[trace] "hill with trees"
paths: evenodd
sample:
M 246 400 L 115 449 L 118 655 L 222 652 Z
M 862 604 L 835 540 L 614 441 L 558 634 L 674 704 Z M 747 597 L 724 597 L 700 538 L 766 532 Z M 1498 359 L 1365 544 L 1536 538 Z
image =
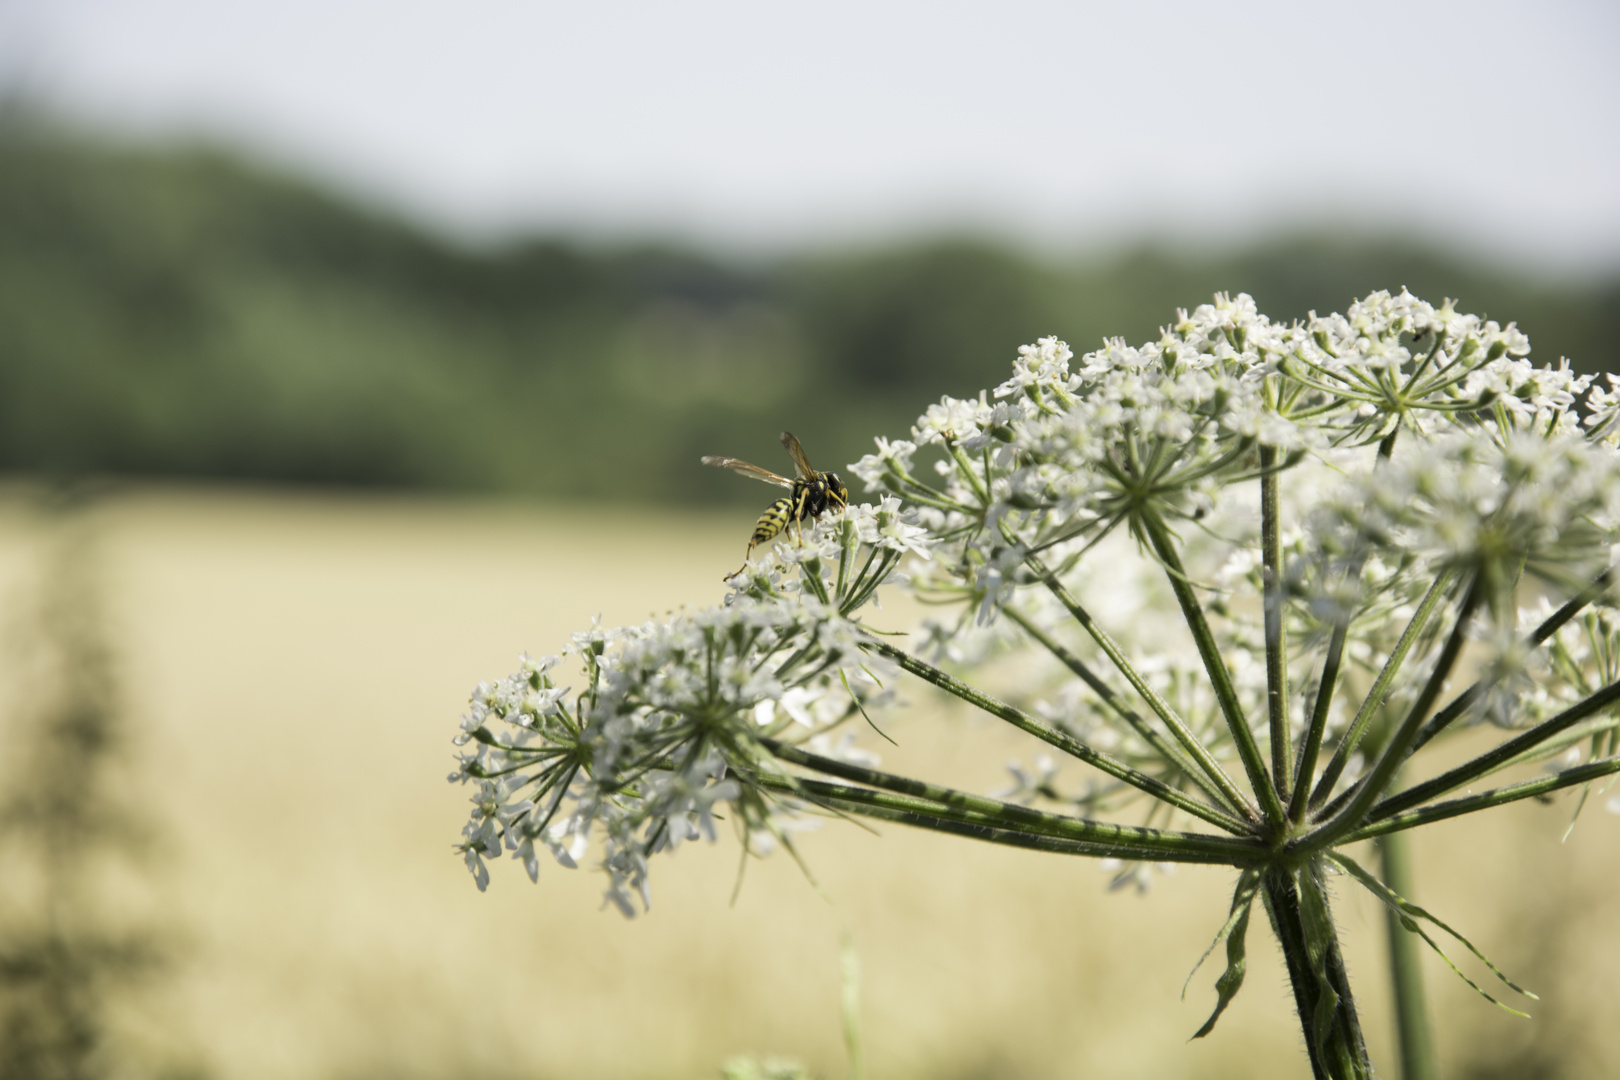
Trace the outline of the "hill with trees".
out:
M 968 394 L 1001 381 L 1018 344 L 1056 333 L 1084 352 L 1105 337 L 1151 338 L 1176 309 L 1204 302 L 1215 290 L 1246 291 L 1275 319 L 1337 309 L 1372 289 L 1402 287 L 1521 325 L 1543 363 L 1566 354 L 1581 370 L 1620 369 L 1604 324 L 1620 310 L 1620 280 L 1565 284 L 1386 237 L 1302 236 L 1227 254 L 1182 255 L 1150 247 L 1092 260 L 1045 260 L 980 238 L 952 237 L 864 251 L 805 254 L 760 264 L 658 245 L 611 247 L 527 237 L 474 250 L 211 148 L 121 146 L 15 119 L 0 127 L 0 469 L 16 473 L 142 475 L 410 487 L 669 501 L 758 499 L 760 493 L 696 462 L 703 453 L 728 453 L 786 469 L 775 433 L 794 429 L 817 462 L 832 469 L 865 453 L 874 434 L 898 436 L 939 393 Z

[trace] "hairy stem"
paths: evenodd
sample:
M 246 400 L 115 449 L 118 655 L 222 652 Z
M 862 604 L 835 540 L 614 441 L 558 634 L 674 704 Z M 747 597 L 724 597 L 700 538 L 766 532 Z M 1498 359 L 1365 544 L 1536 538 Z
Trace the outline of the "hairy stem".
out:
M 1615 681 L 1571 708 L 1457 767 L 1379 803 L 1368 817 L 1376 820 L 1424 803 L 1490 773 L 1591 715 L 1620 702 L 1620 681 Z
M 770 739 L 760 739 L 762 745 L 779 760 L 904 797 L 900 802 L 873 795 L 871 805 L 937 815 L 954 821 L 1105 846 L 1114 851 L 1127 847 L 1138 853 L 1137 857 L 1175 859 L 1179 856 L 1219 856 L 1240 862 L 1252 861 L 1260 852 L 1255 843 L 1226 837 L 1126 825 L 1055 814 L 829 758 Z M 852 794 L 856 789 L 840 787 L 834 796 L 847 801 L 869 798 Z
M 1335 621 L 1324 661 L 1311 716 L 1301 748 L 1289 808 L 1290 820 L 1297 825 L 1303 822 L 1308 811 L 1315 771 L 1328 718 L 1335 695 L 1352 613 L 1346 610 Z M 1367 553 L 1364 538 L 1352 554 L 1345 572 L 1345 581 L 1359 581 Z M 1380 442 L 1377 463 L 1380 468 L 1393 452 L 1395 437 L 1393 431 Z
M 962 474 L 966 478 L 982 505 L 988 502 L 989 496 L 983 480 L 979 475 L 971 461 L 954 438 L 946 438 L 945 444 Z
M 779 794 L 795 796 L 833 811 L 913 826 L 1005 845 L 1072 855 L 1220 865 L 1233 865 L 1234 851 L 1220 848 L 1204 848 L 1202 841 L 1220 841 L 1224 838 L 1180 834 L 1196 841 L 1185 845 L 1164 843 L 1165 838 L 1152 836 L 1159 830 L 1140 830 L 1132 827 L 1094 821 L 1097 830 L 1087 832 L 1087 839 L 1009 827 L 997 816 L 956 809 L 926 800 L 863 787 L 799 778 L 761 774 L 753 779 L 762 788 Z M 1225 839 L 1228 846 L 1239 842 Z M 1245 845 L 1251 855 L 1254 847 Z
M 1502 787 L 1462 798 L 1385 816 L 1376 807 L 1374 813 L 1375 821 L 1343 838 L 1342 845 L 1373 838 L 1529 798 L 1540 797 L 1557 790 L 1587 783 L 1620 773 L 1620 758 L 1612 757 L 1561 771 L 1553 775 Z
M 1297 873 L 1277 866 L 1266 870 L 1263 881 L 1264 903 L 1283 953 L 1315 1080 L 1371 1080 L 1372 1070 L 1338 944 L 1316 869 L 1309 867 Z
M 1329 643 L 1310 720 L 1302 743 L 1296 768 L 1296 779 L 1291 794 L 1289 809 L 1290 820 L 1296 824 L 1303 822 L 1309 805 L 1311 788 L 1342 661 L 1348 630 L 1348 616 L 1335 624 Z

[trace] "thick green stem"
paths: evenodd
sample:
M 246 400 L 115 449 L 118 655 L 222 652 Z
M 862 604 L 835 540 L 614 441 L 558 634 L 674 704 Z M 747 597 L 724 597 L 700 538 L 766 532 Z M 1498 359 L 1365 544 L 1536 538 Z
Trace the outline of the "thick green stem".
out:
M 1280 797 L 1288 799 L 1293 785 L 1288 706 L 1287 650 L 1283 615 L 1282 572 L 1278 478 L 1275 447 L 1262 446 L 1260 451 L 1261 481 L 1263 592 L 1263 613 L 1266 654 L 1268 718 L 1273 782 Z
M 1186 794 L 1105 754 L 901 650 L 873 637 L 862 643 L 865 647 L 896 662 L 900 667 L 984 711 L 999 718 L 1115 778 L 1131 785 L 1158 799 L 1236 835 L 1248 835 L 1251 831 L 1246 823 L 1197 801 Z
M 1144 514 L 1142 524 L 1166 573 L 1198 650 L 1229 731 L 1266 820 L 1279 827 L 1286 821 L 1286 814 L 1238 699 L 1230 674 L 1191 582 L 1182 565 L 1169 530 L 1161 520 Z
M 1403 927 L 1400 914 L 1393 908 L 1385 906 L 1386 930 L 1401 1063 L 1401 1080 L 1438 1080 L 1422 974 L 1418 937 Z M 1382 837 L 1378 842 L 1383 882 L 1391 890 L 1409 900 L 1414 899 L 1406 836 L 1401 832 Z
M 1253 819 L 1259 818 L 1255 808 L 1206 748 L 1162 697 L 1156 693 L 1130 662 L 1118 645 L 1096 622 L 1042 561 L 1032 555 L 1025 558 L 1025 564 L 1060 602 L 1092 638 L 1120 673 L 1160 719 L 1221 794 L 1226 807 Z
M 1372 1072 L 1343 961 L 1317 870 L 1309 867 L 1297 873 L 1275 865 L 1265 872 L 1263 888 L 1266 908 L 1283 953 L 1315 1080 L 1372 1080 Z

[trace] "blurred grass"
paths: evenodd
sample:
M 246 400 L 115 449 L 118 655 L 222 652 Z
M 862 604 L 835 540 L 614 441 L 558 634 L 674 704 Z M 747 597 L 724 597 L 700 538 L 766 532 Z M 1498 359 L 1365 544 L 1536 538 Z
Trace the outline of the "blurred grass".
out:
M 1108 893 L 1097 865 L 886 828 L 878 836 L 833 823 L 802 841 L 827 901 L 780 855 L 751 865 L 738 904 L 730 908 L 737 844 L 688 846 L 655 870 L 652 914 L 630 923 L 600 908 L 598 875 L 545 866 L 537 888 L 509 863 L 481 896 L 450 848 L 464 817 L 466 792 L 445 783 L 456 717 L 474 682 L 509 671 L 519 649 L 551 653 L 596 613 L 609 623 L 636 622 L 682 604 L 714 603 L 752 524 L 752 510 L 705 512 L 374 497 L 360 500 L 167 487 L 132 489 L 106 499 L 94 517 L 144 809 L 171 848 L 158 889 L 188 942 L 186 962 L 115 1017 L 130 1060 L 187 1059 L 199 1073 L 234 1080 L 515 1077 L 648 1080 L 707 1077 L 738 1052 L 797 1056 L 827 1077 L 843 1075 L 838 1006 L 839 934 L 848 931 L 861 955 L 868 1076 L 935 1080 L 1298 1077 L 1305 1069 L 1278 956 L 1257 943 L 1246 988 L 1208 1041 L 1187 1043 L 1212 1003 L 1215 969 L 1201 972 L 1184 1004 L 1176 1000 L 1187 971 L 1225 916 L 1227 873 L 1188 868 L 1145 896 Z M 1592 811 L 1562 847 L 1567 802 L 1553 808 L 1522 805 L 1417 834 L 1418 897 L 1543 995 L 1528 1023 L 1494 1011 L 1433 962 L 1428 964 L 1445 1076 L 1599 1076 L 1620 1048 L 1612 1013 L 1612 959 L 1620 953 L 1618 820 Z M 1013 733 L 944 708 L 918 686 L 905 687 L 916 707 L 890 720 L 885 762 L 985 790 L 998 786 L 1004 760 L 1033 750 Z M 1377 1060 L 1393 1063 L 1378 910 L 1346 886 L 1337 900 Z M 42 532 L 25 490 L 0 493 L 0 596 L 13 597 L 35 571 Z M 904 626 L 912 613 L 891 607 L 880 619 Z
M 50 474 L 107 473 L 418 487 L 683 503 L 756 499 L 732 477 L 690 466 L 708 452 L 780 464 L 775 433 L 794 429 L 824 469 L 859 458 L 879 433 L 898 437 L 941 392 L 964 397 L 1002 381 L 1019 344 L 1057 333 L 1082 352 L 1117 334 L 1137 342 L 1217 290 L 1252 292 L 1265 313 L 1281 320 L 1338 309 L 1375 288 L 1400 289 L 1521 324 L 1542 362 L 1566 355 L 1583 371 L 1619 368 L 1608 326 L 1620 308 L 1620 280 L 1542 281 L 1507 263 L 1435 251 L 1395 236 L 1324 234 L 1278 239 L 1242 251 L 1194 253 L 1147 249 L 1046 261 L 971 236 L 751 262 L 650 245 L 609 248 L 534 237 L 474 251 L 210 148 L 117 146 L 13 111 L 0 114 L 0 469 Z

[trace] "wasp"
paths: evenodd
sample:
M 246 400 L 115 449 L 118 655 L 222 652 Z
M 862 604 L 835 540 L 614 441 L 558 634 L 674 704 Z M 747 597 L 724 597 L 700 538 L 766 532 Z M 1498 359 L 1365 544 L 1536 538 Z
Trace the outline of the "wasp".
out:
M 704 456 L 701 464 L 731 469 L 744 475 L 790 489 L 790 493 L 772 503 L 759 518 L 749 542 L 744 565 L 736 573 L 745 568 L 754 548 L 775 538 L 792 522 L 801 526 L 805 520 L 818 518 L 828 508 L 848 506 L 848 488 L 836 473 L 816 471 L 810 464 L 798 440 L 791 433 L 781 432 L 780 440 L 794 463 L 798 477 L 790 479 L 739 459 L 721 456 Z

